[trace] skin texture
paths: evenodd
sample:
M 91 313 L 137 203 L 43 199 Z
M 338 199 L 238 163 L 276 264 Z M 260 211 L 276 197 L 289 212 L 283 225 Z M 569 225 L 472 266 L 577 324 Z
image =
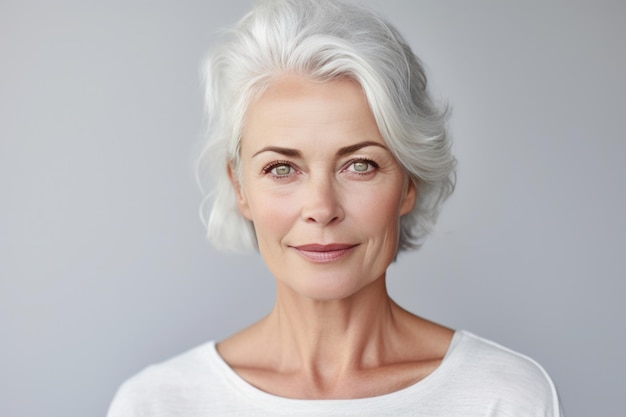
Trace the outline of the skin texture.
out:
M 230 173 L 241 213 L 254 223 L 260 252 L 277 281 L 276 306 L 266 318 L 218 344 L 218 351 L 239 375 L 258 388 L 276 395 L 292 398 L 358 398 L 379 395 L 398 390 L 424 378 L 440 364 L 452 336 L 451 330 L 414 316 L 397 306 L 388 296 L 385 283 L 386 270 L 396 254 L 400 216 L 412 210 L 416 197 L 416 189 L 385 144 L 359 85 L 349 79 L 315 82 L 296 75 L 284 75 L 279 78 L 249 107 L 241 145 L 241 168 L 238 176 Z

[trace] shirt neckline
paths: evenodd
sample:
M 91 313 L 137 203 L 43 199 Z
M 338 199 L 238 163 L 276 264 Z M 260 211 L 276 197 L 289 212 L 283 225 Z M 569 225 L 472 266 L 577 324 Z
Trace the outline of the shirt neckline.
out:
M 257 407 L 268 408 L 279 407 L 283 409 L 291 407 L 303 407 L 312 412 L 317 410 L 321 411 L 331 407 L 333 411 L 339 412 L 343 409 L 352 411 L 357 404 L 362 409 L 374 410 L 380 408 L 389 411 L 389 404 L 402 404 L 404 398 L 409 398 L 415 402 L 416 396 L 423 395 L 445 380 L 445 376 L 454 368 L 459 359 L 459 348 L 466 336 L 466 331 L 455 331 L 445 355 L 440 365 L 432 372 L 424 378 L 402 389 L 378 396 L 352 399 L 296 399 L 283 397 L 263 391 L 248 382 L 240 376 L 226 363 L 217 350 L 215 341 L 209 342 L 208 347 L 211 362 L 217 367 L 220 374 L 236 393 L 252 402 Z

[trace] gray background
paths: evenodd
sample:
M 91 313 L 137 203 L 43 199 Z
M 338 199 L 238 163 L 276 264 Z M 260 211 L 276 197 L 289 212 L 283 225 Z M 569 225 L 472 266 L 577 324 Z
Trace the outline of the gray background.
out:
M 250 1 L 155 1 L 1 0 L 0 11 L 0 416 L 102 416 L 118 384 L 141 368 L 210 339 L 222 338 L 266 313 L 273 303 L 273 281 L 257 255 L 220 255 L 206 243 L 197 213 L 200 198 L 191 168 L 204 131 L 199 66 L 218 28 L 232 23 L 248 9 Z M 626 61 L 624 51 L 626 6 L 620 1 L 579 2 L 415 1 L 370 1 L 402 30 L 426 65 L 435 94 L 448 99 L 454 107 L 452 127 L 459 164 L 459 183 L 434 234 L 420 252 L 402 256 L 390 273 L 390 292 L 402 305 L 425 317 L 487 337 L 536 358 L 550 372 L 560 391 L 568 416 L 622 416 L 626 369 L 624 357 L 624 218 Z

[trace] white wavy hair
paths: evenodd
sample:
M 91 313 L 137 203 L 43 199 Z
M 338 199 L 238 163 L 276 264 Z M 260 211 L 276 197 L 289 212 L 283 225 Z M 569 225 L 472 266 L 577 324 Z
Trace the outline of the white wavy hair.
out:
M 249 103 L 261 95 L 272 81 L 286 73 L 300 74 L 313 80 L 324 81 L 346 76 L 358 82 L 365 94 L 382 136 L 393 154 L 416 185 L 417 199 L 414 209 L 400 219 L 398 250 L 417 248 L 432 229 L 445 199 L 452 193 L 455 183 L 455 161 L 446 129 L 447 107 L 437 108 L 427 91 L 425 75 L 421 64 L 396 29 L 370 10 L 358 4 L 337 0 L 266 0 L 260 2 L 230 30 L 206 62 L 206 103 L 209 120 L 209 140 L 198 161 L 198 176 L 201 181 L 211 176 L 207 170 L 212 170 L 215 182 L 203 203 L 202 212 L 211 207 L 206 225 L 209 239 L 217 248 L 235 250 L 256 247 L 256 238 L 253 224 L 242 216 L 237 207 L 235 193 L 227 174 L 228 163 L 238 174 L 240 165 L 240 140 Z

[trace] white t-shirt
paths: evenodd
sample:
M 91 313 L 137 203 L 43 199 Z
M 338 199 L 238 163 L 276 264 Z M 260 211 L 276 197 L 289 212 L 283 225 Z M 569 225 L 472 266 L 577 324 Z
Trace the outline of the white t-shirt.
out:
M 277 416 L 293 417 L 314 416 L 360 416 L 481 417 L 557 417 L 562 415 L 554 385 L 544 370 L 531 359 L 465 331 L 457 331 L 442 363 L 433 373 L 415 384 L 395 392 L 370 398 L 338 400 L 300 400 L 283 398 L 262 391 L 249 384 L 235 373 L 218 354 L 214 342 L 207 343 L 160 364 L 150 366 L 124 383 L 118 391 L 109 410 L 108 417 L 144 417 Z

